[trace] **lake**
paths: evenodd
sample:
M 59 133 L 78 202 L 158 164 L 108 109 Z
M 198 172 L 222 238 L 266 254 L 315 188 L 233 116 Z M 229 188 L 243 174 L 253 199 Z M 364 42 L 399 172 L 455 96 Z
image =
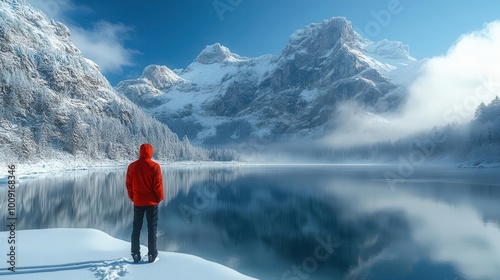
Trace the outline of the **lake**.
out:
M 375 165 L 255 165 L 257 166 L 193 167 L 163 167 L 166 200 L 159 205 L 159 250 L 189 253 L 218 262 L 248 275 L 262 279 L 450 279 L 494 279 L 500 275 L 500 173 L 498 169 L 466 169 L 435 167 L 420 167 L 403 177 L 397 166 Z M 118 238 L 129 241 L 132 225 L 132 205 L 126 194 L 123 169 L 97 169 L 41 175 L 22 179 L 17 191 L 18 199 L 18 229 L 38 229 L 60 227 L 96 228 Z M 6 201 L 1 201 L 0 212 L 6 213 Z M 142 244 L 146 244 L 145 225 L 142 234 Z M 5 198 L 6 188 L 0 188 L 1 197 Z

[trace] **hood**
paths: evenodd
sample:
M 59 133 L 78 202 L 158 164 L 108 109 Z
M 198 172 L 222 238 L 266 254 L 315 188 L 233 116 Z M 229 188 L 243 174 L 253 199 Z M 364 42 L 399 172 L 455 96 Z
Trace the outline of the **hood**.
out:
M 152 158 L 153 154 L 153 148 L 150 144 L 146 143 L 140 146 L 140 158 L 145 158 L 149 159 Z

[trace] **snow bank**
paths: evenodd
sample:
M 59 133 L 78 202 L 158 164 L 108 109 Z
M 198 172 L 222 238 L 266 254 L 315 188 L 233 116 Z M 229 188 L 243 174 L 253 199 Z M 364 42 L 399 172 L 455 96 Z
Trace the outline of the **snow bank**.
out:
M 133 264 L 130 255 L 130 243 L 116 239 L 100 231 L 92 229 L 45 229 L 41 230 L 25 230 L 16 232 L 16 273 L 8 270 L 9 265 L 6 261 L 8 232 L 0 232 L 0 248 L 5 252 L 0 252 L 4 256 L 0 270 L 0 277 L 6 276 L 10 279 L 36 279 L 40 280 L 65 279 L 69 280 L 76 279 L 166 279 L 187 279 L 191 280 L 198 279 L 235 279 L 253 279 L 219 264 L 208 261 L 198 257 L 179 253 L 159 252 L 159 260 L 153 263 L 142 262 L 138 264 Z M 147 253 L 147 248 L 141 245 L 141 254 Z

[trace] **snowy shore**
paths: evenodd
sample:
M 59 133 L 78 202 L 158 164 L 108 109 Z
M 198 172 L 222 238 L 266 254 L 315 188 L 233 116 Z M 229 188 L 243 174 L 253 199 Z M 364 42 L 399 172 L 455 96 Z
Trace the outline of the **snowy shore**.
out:
M 44 229 L 42 230 L 23 230 L 15 232 L 15 244 L 8 244 L 8 238 L 11 232 L 0 232 L 0 247 L 4 256 L 0 270 L 0 277 L 6 277 L 10 279 L 36 279 L 40 280 L 65 279 L 104 279 L 108 280 L 121 279 L 165 279 L 168 275 L 168 279 L 187 280 L 201 279 L 208 280 L 230 279 L 237 280 L 255 279 L 239 273 L 222 265 L 194 256 L 180 253 L 164 252 L 159 252 L 159 259 L 153 263 L 142 262 L 135 264 L 131 261 L 130 252 L 130 243 L 112 237 L 103 232 L 93 229 Z M 6 256 L 10 253 L 10 245 L 15 245 L 15 252 L 13 257 Z M 147 254 L 147 248 L 141 245 L 141 254 Z M 10 265 L 7 259 L 9 258 L 15 260 Z M 13 273 L 9 268 L 16 271 Z

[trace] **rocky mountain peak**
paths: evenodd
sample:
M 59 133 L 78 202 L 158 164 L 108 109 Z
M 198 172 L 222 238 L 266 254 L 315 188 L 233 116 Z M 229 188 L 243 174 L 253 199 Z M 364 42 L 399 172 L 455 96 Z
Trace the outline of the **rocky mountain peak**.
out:
M 160 89 L 170 86 L 175 83 L 184 80 L 172 71 L 172 70 L 165 66 L 155 65 L 149 65 L 143 70 L 142 78 L 149 80 L 155 88 Z
M 209 64 L 229 62 L 234 62 L 239 61 L 242 59 L 239 55 L 231 53 L 231 52 L 228 48 L 224 46 L 219 43 L 214 43 L 216 44 L 206 46 L 204 50 L 198 55 L 194 61 L 203 64 Z
M 340 42 L 346 44 L 351 47 L 356 46 L 356 44 L 360 38 L 359 34 L 355 33 L 351 24 L 345 17 L 336 17 L 326 20 L 321 23 L 314 23 L 296 31 L 289 38 L 289 44 L 284 53 L 296 51 L 297 49 L 301 49 L 304 51 L 315 53 L 328 51 Z
M 387 39 L 377 42 L 369 42 L 364 49 L 367 53 L 374 54 L 387 59 L 391 59 L 406 60 L 415 61 L 415 59 L 410 56 L 409 47 L 401 42 L 397 41 L 389 41 Z

